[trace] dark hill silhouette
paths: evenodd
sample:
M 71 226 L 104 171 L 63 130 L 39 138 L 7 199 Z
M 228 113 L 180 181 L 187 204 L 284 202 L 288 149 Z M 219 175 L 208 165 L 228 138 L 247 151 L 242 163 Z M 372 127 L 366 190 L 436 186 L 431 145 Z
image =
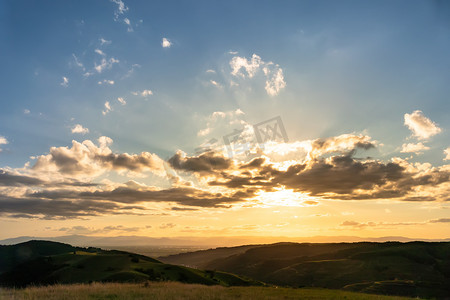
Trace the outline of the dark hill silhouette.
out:
M 181 266 L 166 264 L 152 258 L 127 252 L 114 250 L 107 251 L 97 248 L 83 248 L 61 243 L 45 241 L 31 241 L 15 245 L 0 246 L 0 285 L 11 287 L 23 287 L 29 285 L 43 285 L 59 283 L 66 284 L 70 283 L 107 282 L 140 282 L 149 280 L 154 281 L 177 281 L 187 283 L 196 283 L 210 285 L 239 286 L 261 285 L 261 283 L 223 272 L 204 271 Z
M 427 297 L 450 297 L 450 242 L 410 242 L 406 243 L 394 242 L 379 243 L 365 242 L 359 243 L 316 244 L 306 243 L 280 243 L 268 245 L 257 245 L 246 248 L 228 248 L 228 256 L 226 248 L 208 250 L 169 256 L 160 258 L 163 262 L 181 264 L 188 264 L 195 267 L 219 270 L 245 276 L 273 284 L 294 287 L 320 287 L 386 294 Z

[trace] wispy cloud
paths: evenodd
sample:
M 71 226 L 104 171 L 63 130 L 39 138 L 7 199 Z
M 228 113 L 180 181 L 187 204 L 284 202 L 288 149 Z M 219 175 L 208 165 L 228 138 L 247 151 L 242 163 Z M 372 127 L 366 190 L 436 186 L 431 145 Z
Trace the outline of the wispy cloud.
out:
M 216 73 L 216 71 L 212 69 L 209 69 L 204 72 L 214 74 Z
M 123 104 L 121 105 L 126 105 L 126 103 L 127 103 L 125 99 L 121 97 L 118 97 L 117 99 L 119 103 Z
M 102 46 L 103 45 L 108 45 L 112 43 L 110 40 L 107 40 L 103 38 L 100 38 L 99 40 Z
M 68 78 L 63 76 L 62 79 L 63 81 L 59 84 L 64 87 L 68 87 L 69 83 L 69 79 Z
M 104 104 L 105 110 L 102 111 L 102 114 L 105 115 L 111 111 L 112 111 L 112 108 L 109 101 L 106 101 Z
M 117 7 L 114 14 L 115 16 L 115 20 L 118 20 L 119 16 L 123 14 L 128 11 L 129 8 L 128 8 L 122 0 L 112 0 L 110 1 L 118 5 L 117 6 Z
M 106 55 L 103 51 L 99 49 L 95 49 L 95 51 L 94 49 L 95 53 L 100 54 L 98 55 L 105 56 Z
M 27 115 L 31 113 L 32 112 L 28 109 L 24 109 L 23 113 Z
M 85 71 L 85 69 L 84 65 L 83 65 L 75 54 L 72 54 L 72 55 L 74 59 L 75 65 L 80 68 L 84 71 Z
M 172 45 L 171 41 L 168 39 L 167 38 L 163 38 L 161 44 L 163 48 L 170 48 Z
M 138 96 L 138 95 L 144 97 L 146 97 L 154 94 L 153 93 L 151 90 L 146 89 L 142 91 L 139 91 L 131 92 L 133 95 Z
M 404 115 L 404 123 L 412 132 L 415 137 L 421 140 L 425 140 L 441 132 L 441 129 L 432 121 L 423 115 L 422 111 L 417 110 L 412 113 Z
M 102 59 L 100 64 L 99 65 L 95 64 L 95 69 L 98 73 L 102 73 L 105 69 L 111 69 L 113 65 L 114 64 L 119 63 L 119 60 L 116 59 L 112 57 L 108 60 L 104 58 Z
M 114 80 L 108 80 L 104 79 L 103 81 L 98 81 L 99 86 L 100 85 L 105 84 L 110 85 L 114 85 L 115 81 L 114 83 Z
M 71 132 L 74 133 L 75 133 L 84 134 L 82 135 L 89 133 L 89 129 L 84 127 L 80 124 L 78 124 L 74 125 L 71 129 Z

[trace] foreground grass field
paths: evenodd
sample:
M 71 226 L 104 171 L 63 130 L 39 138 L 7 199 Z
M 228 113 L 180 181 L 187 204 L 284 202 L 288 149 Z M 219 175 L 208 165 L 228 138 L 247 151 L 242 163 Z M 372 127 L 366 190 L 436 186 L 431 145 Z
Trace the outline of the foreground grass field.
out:
M 400 299 L 409 299 L 402 297 L 397 297 L 372 295 L 334 290 L 305 288 L 299 289 L 267 287 L 233 287 L 209 286 L 194 284 L 185 284 L 174 282 L 151 282 L 147 284 L 105 283 L 62 285 L 56 285 L 44 287 L 30 287 L 23 289 L 0 289 L 0 299 L 13 299 L 17 300 L 26 299 L 44 299 L 48 300 L 55 299 L 73 300 L 78 299 L 196 299 L 297 299 L 365 299 L 369 300 Z

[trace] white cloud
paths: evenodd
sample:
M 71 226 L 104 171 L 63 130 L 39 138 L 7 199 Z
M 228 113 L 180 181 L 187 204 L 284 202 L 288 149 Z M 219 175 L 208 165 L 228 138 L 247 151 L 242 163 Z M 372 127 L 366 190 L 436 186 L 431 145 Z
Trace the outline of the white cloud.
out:
M 210 73 L 214 74 L 217 72 L 215 70 L 209 69 L 205 71 L 207 72 L 205 73 Z
M 142 66 L 138 64 L 134 64 L 130 67 L 132 68 L 123 76 L 123 78 L 127 78 L 131 76 L 134 73 L 135 69 L 139 68 Z
M 105 115 L 111 111 L 112 111 L 112 109 L 109 101 L 106 101 L 104 105 L 105 109 L 106 110 L 102 111 L 102 114 Z
M 139 91 L 131 92 L 132 94 L 136 96 L 139 95 L 143 97 L 146 97 L 154 94 L 153 93 L 151 90 L 146 89 L 140 92 Z
M 119 0 L 111 0 L 111 2 L 112 2 L 118 5 L 118 6 L 114 14 L 115 14 L 115 20 L 117 20 L 119 16 L 120 15 L 124 14 L 127 10 L 128 12 L 128 7 L 125 5 L 123 1 Z
M 450 160 L 450 147 L 446 149 L 445 148 L 444 153 L 446 156 L 444 159 L 445 160 Z
M 235 55 L 239 53 L 236 51 L 229 51 L 228 54 Z
M 244 78 L 246 77 L 246 75 L 240 71 L 243 69 L 246 71 L 248 78 L 252 78 L 260 68 L 261 64 L 265 64 L 264 63 L 258 55 L 254 54 L 253 53 L 252 59 L 248 60 L 244 57 L 242 57 L 236 56 L 231 59 L 230 64 L 232 70 L 231 74 L 235 76 L 240 76 Z
M 111 44 L 111 41 L 107 40 L 103 38 L 100 38 L 99 40 L 102 46 L 103 45 L 107 45 Z
M 98 73 L 102 73 L 105 69 L 109 69 L 111 68 L 113 64 L 118 63 L 120 61 L 114 58 L 109 58 L 111 59 L 107 60 L 104 58 L 103 58 L 100 65 L 95 64 L 95 69 Z M 87 73 L 84 75 L 86 75 Z
M 222 85 L 217 82 L 213 80 L 210 80 L 210 83 L 218 88 L 222 88 Z
M 69 79 L 68 78 L 63 76 L 62 79 L 64 80 L 59 84 L 64 87 L 68 87 L 69 83 Z
M 85 68 L 83 64 L 79 61 L 78 57 L 74 54 L 71 55 L 73 56 L 76 66 L 80 67 L 84 72 L 85 70 Z
M 277 96 L 281 89 L 286 88 L 286 82 L 285 82 L 282 68 L 279 65 L 272 62 L 266 62 L 262 60 L 260 56 L 253 54 L 250 60 L 244 57 L 237 56 L 233 57 L 230 61 L 231 73 L 234 76 L 244 78 L 252 78 L 262 69 L 264 75 L 266 79 L 265 84 L 265 89 L 268 95 L 273 96 Z M 233 80 L 231 86 L 236 85 Z
M 8 144 L 8 142 L 6 138 L 2 136 L 0 136 L 0 145 Z M 0 153 L 2 151 L 1 147 L 0 149 Z
M 104 79 L 103 81 L 99 81 L 98 84 L 101 85 L 103 84 L 114 85 L 115 82 L 112 80 L 108 80 Z
M 162 45 L 163 48 L 169 48 L 173 45 L 172 44 L 167 38 L 163 38 L 162 41 L 161 45 Z
M 403 143 L 401 152 L 404 153 L 414 153 L 418 154 L 423 153 L 421 152 L 431 149 L 422 143 L 420 142 L 416 144 L 412 143 L 404 144 Z
M 128 26 L 127 31 L 129 32 L 133 32 L 133 30 L 130 20 L 128 18 L 124 18 L 123 20 L 126 25 Z
M 422 111 L 416 109 L 413 113 L 404 115 L 404 125 L 408 126 L 408 127 L 412 132 L 415 137 L 422 140 L 427 139 L 441 132 L 441 129 L 433 122 L 429 119 L 423 115 Z
M 100 55 L 105 56 L 106 55 L 103 51 L 99 49 L 95 49 L 94 51 L 96 51 L 94 52 Z
M 71 132 L 74 133 L 79 133 L 84 135 L 85 134 L 89 133 L 89 129 L 82 126 L 83 125 L 77 124 L 73 127 L 72 126 Z
M 25 114 L 29 114 L 32 112 L 28 109 L 24 109 L 23 113 Z
M 283 89 L 286 85 L 284 78 L 283 73 L 281 68 L 277 68 L 274 72 L 270 73 L 269 71 L 264 71 L 264 73 L 269 77 L 266 81 L 266 83 L 265 88 L 268 95 L 273 96 L 277 95 L 281 89 Z
M 126 105 L 126 100 L 123 99 L 125 98 L 119 97 L 117 98 L 118 102 L 119 102 L 123 105 Z

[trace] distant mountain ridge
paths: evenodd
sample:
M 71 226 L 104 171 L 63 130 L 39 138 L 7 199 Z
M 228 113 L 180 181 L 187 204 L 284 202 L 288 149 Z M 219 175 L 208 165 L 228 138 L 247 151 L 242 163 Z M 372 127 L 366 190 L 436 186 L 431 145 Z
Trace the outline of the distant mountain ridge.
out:
M 216 247 L 228 247 L 241 245 L 258 244 L 269 244 L 282 241 L 289 242 L 333 243 L 348 242 L 360 242 L 364 241 L 371 242 L 378 242 L 397 241 L 401 242 L 420 241 L 433 242 L 446 241 L 450 241 L 450 238 L 444 239 L 416 239 L 398 236 L 392 236 L 373 238 L 364 238 L 353 236 L 338 236 L 334 237 L 324 236 L 320 236 L 301 238 L 271 237 L 211 237 L 207 238 L 197 237 L 157 237 L 135 236 L 123 236 L 111 237 L 97 236 L 75 235 L 65 235 L 67 236 L 49 237 L 40 237 L 24 236 L 0 240 L 0 245 L 11 245 L 32 240 L 43 240 L 66 243 L 72 245 L 85 247 L 88 246 L 99 247 L 124 245 L 131 246 L 175 246 L 196 245 L 213 248 Z

